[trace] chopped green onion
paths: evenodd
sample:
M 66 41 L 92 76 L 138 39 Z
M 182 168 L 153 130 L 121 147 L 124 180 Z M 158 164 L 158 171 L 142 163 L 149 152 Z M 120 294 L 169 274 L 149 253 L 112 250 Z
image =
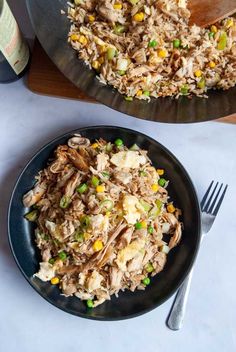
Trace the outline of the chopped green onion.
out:
M 148 229 L 148 233 L 151 234 L 153 233 L 154 229 L 152 226 L 149 226 Z
M 170 250 L 170 249 L 167 245 L 163 245 L 160 247 L 160 251 L 163 253 L 168 254 Z
M 129 96 L 126 96 L 124 99 L 127 101 L 133 101 L 133 97 Z
M 84 234 L 77 230 L 74 235 L 74 237 L 76 241 L 81 243 L 82 242 L 84 241 Z
M 69 208 L 68 207 L 70 203 L 70 198 L 67 196 L 63 196 L 60 201 L 60 207 L 63 209 Z
M 112 150 L 112 145 L 109 141 L 106 146 L 106 151 L 109 152 Z
M 174 41 L 173 39 L 173 47 L 175 48 L 179 48 L 181 45 L 181 41 L 179 39 L 175 39 Z
M 153 272 L 154 268 L 152 264 L 149 262 L 145 267 L 146 271 L 149 273 Z
M 139 171 L 139 175 L 142 176 L 147 176 L 147 174 L 144 170 L 140 170 L 142 171 Z
M 223 31 L 220 36 L 219 41 L 217 47 L 218 50 L 224 50 L 226 48 L 227 44 L 227 37 L 228 39 L 227 33 Z
M 114 30 L 115 34 L 119 35 L 120 34 L 124 33 L 126 28 L 125 26 L 120 24 L 117 24 L 114 26 Z
M 106 211 L 111 211 L 114 205 L 113 201 L 108 199 L 105 200 L 100 203 L 101 208 L 105 208 Z
M 130 149 L 132 151 L 138 151 L 140 149 L 138 145 L 137 144 L 133 144 Z
M 163 178 L 161 178 L 158 180 L 158 184 L 162 187 L 164 187 L 167 181 Z
M 206 85 L 206 82 L 204 77 L 203 76 L 197 84 L 198 88 L 203 89 L 205 89 Z
M 92 185 L 95 187 L 97 187 L 99 185 L 100 181 L 97 177 L 93 175 L 91 181 Z
M 157 46 L 157 41 L 155 40 L 153 40 L 149 42 L 148 46 L 153 48 Z
M 143 279 L 142 282 L 145 286 L 149 285 L 150 283 L 150 278 L 147 277 Z
M 63 261 L 65 261 L 67 257 L 67 254 L 63 251 L 62 251 L 58 253 L 58 257 Z
M 25 219 L 26 219 L 31 222 L 35 222 L 37 220 L 38 216 L 39 215 L 38 210 L 37 211 L 36 209 L 24 215 Z
M 119 70 L 117 73 L 121 76 L 125 75 L 126 71 L 124 70 Z
M 150 96 L 150 92 L 148 91 L 144 91 L 143 94 L 144 95 L 149 97 Z
M 118 147 L 122 146 L 124 144 L 122 139 L 119 138 L 115 140 L 114 144 Z
M 86 303 L 88 308 L 93 308 L 94 306 L 93 300 L 89 299 L 88 299 Z
M 86 183 L 84 183 L 82 184 L 76 188 L 76 191 L 81 194 L 85 193 L 88 189 L 88 187 Z
M 157 207 L 157 208 L 161 210 L 163 205 L 163 202 L 161 200 L 157 199 L 155 203 L 156 203 Z
M 189 91 L 189 87 L 188 84 L 184 84 L 181 88 L 181 89 L 180 91 L 182 95 L 187 95 Z
M 53 265 L 55 263 L 55 259 L 54 258 L 50 258 L 48 262 L 49 262 L 49 264 Z
M 109 179 L 110 177 L 110 176 L 109 172 L 104 171 L 104 172 L 101 173 L 103 177 Z
M 150 210 L 149 215 L 149 216 L 151 219 L 155 219 L 160 213 L 160 209 L 159 209 L 155 206 Z
M 140 202 L 140 203 L 143 208 L 145 212 L 149 212 L 151 208 L 151 205 L 149 204 L 145 201 L 141 199 Z
M 139 1 L 140 0 L 129 0 L 129 1 L 132 5 L 136 5 Z
M 209 38 L 214 38 L 215 34 L 214 32 L 209 32 Z
M 86 216 L 83 216 L 80 220 L 81 225 L 86 228 L 88 228 L 90 224 L 90 220 L 89 216 L 85 215 Z

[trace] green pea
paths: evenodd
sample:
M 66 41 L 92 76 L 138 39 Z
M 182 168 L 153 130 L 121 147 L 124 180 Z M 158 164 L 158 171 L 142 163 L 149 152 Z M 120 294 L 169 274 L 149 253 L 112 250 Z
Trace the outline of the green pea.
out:
M 161 178 L 158 180 L 158 184 L 162 187 L 164 187 L 167 181 L 163 178 Z
M 152 264 L 149 262 L 145 267 L 146 271 L 149 273 L 153 272 L 154 268 Z
M 123 145 L 124 144 L 122 139 L 119 138 L 115 140 L 114 144 L 119 147 Z
M 189 90 L 189 88 L 188 84 L 184 84 L 181 88 L 181 90 L 180 91 L 182 95 L 187 95 Z
M 100 181 L 97 177 L 93 175 L 91 181 L 92 185 L 95 187 L 97 187 L 99 185 Z
M 82 184 L 76 188 L 76 191 L 81 194 L 85 193 L 88 189 L 88 187 L 86 183 L 84 183 Z
M 120 24 L 116 24 L 114 27 L 114 30 L 115 34 L 119 34 L 117 35 L 124 33 L 126 28 L 125 27 L 125 26 Z
M 149 234 L 153 234 L 154 230 L 155 229 L 151 226 L 148 227 L 148 232 Z
M 93 308 L 94 306 L 93 300 L 89 299 L 88 299 L 86 303 L 88 308 Z
M 150 96 L 150 92 L 148 91 L 144 91 L 143 94 L 144 95 L 149 97 Z
M 139 222 L 138 222 L 135 224 L 135 228 L 138 229 L 142 229 L 142 224 Z
M 67 257 L 67 254 L 63 251 L 62 251 L 58 253 L 58 257 L 63 261 L 65 261 Z
M 173 39 L 173 47 L 175 48 L 179 48 L 181 45 L 181 41 L 179 39 L 175 39 L 174 41 Z
M 52 265 L 55 263 L 55 259 L 54 258 L 50 258 L 48 262 Z
M 147 277 L 143 279 L 142 282 L 145 286 L 146 286 L 150 284 L 150 279 L 151 278 Z
M 153 40 L 149 42 L 148 46 L 153 48 L 157 46 L 157 41 L 155 40 Z
M 63 209 L 69 208 L 68 207 L 70 203 L 70 198 L 67 196 L 63 196 L 60 201 L 60 207 Z

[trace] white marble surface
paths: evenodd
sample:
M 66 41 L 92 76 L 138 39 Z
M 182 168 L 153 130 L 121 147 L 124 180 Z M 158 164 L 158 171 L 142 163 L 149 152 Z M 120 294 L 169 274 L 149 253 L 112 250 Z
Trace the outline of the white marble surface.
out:
M 236 144 L 236 126 L 213 122 L 191 125 L 167 125 L 143 121 L 117 113 L 103 106 L 40 96 L 30 93 L 22 81 L 0 87 L 0 238 L 0 350 L 11 352 L 41 352 L 45 350 L 63 352 L 67 350 L 85 352 L 89 351 L 104 352 L 108 351 L 121 352 L 126 350 L 130 352 L 153 351 L 172 352 L 179 348 L 183 352 L 209 351 L 214 352 L 231 352 L 236 350 L 236 324 L 235 320 L 236 304 L 236 268 L 235 264 L 236 250 L 236 219 L 235 215 L 236 183 Z M 210 234 L 200 251 L 196 266 L 184 327 L 179 333 L 168 330 L 165 325 L 165 320 L 172 302 L 172 298 L 156 310 L 138 318 L 119 322 L 99 322 L 80 319 L 65 313 L 47 303 L 29 286 L 18 270 L 8 247 L 6 218 L 9 198 L 17 176 L 24 165 L 37 149 L 54 137 L 78 127 L 98 124 L 109 124 L 129 127 L 144 132 L 161 142 L 175 154 L 188 170 L 201 198 L 209 183 L 213 179 L 229 183 L 229 189 L 224 202 Z M 22 0 L 8 0 L 13 5 L 16 14 L 20 14 L 24 32 L 31 38 L 32 32 L 26 18 Z

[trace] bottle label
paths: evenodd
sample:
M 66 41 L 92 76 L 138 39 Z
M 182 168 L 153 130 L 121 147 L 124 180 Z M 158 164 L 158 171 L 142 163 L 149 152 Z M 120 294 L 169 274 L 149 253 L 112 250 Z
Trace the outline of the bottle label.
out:
M 23 71 L 27 64 L 29 60 L 29 49 L 27 44 L 22 36 L 17 23 L 6 1 L 7 0 L 3 0 L 2 11 L 0 15 L 0 50 L 3 54 L 10 65 L 17 75 Z

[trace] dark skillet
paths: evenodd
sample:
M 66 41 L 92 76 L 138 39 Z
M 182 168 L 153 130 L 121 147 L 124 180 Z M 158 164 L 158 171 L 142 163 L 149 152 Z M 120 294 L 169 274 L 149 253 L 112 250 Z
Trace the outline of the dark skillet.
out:
M 83 128 L 61 136 L 50 142 L 39 151 L 28 163 L 20 175 L 13 191 L 10 203 L 8 216 L 9 238 L 11 249 L 17 264 L 26 279 L 36 291 L 50 303 L 67 312 L 81 317 L 102 320 L 116 320 L 134 317 L 149 311 L 155 308 L 167 300 L 177 289 L 183 281 L 192 266 L 199 246 L 200 230 L 200 214 L 198 202 L 194 187 L 186 171 L 177 159 L 163 146 L 151 138 L 138 132 L 123 128 L 106 126 Z M 60 144 L 66 143 L 69 137 L 76 132 L 92 140 L 101 137 L 109 141 L 113 141 L 117 138 L 122 138 L 128 147 L 135 143 L 144 149 L 148 150 L 148 154 L 154 165 L 166 170 L 166 177 L 170 182 L 168 189 L 171 197 L 179 208 L 183 210 L 182 220 L 184 225 L 183 237 L 180 244 L 169 253 L 167 263 L 162 272 L 151 280 L 150 286 L 144 291 L 137 291 L 133 293 L 126 291 L 120 294 L 118 299 L 114 297 L 100 306 L 92 310 L 88 309 L 85 304 L 75 297 L 67 298 L 61 295 L 58 288 L 33 277 L 34 272 L 38 272 L 40 256 L 34 242 L 34 226 L 23 218 L 27 210 L 22 205 L 22 197 L 34 185 L 34 178 L 38 171 L 45 167 L 49 158 L 53 156 L 54 149 Z

